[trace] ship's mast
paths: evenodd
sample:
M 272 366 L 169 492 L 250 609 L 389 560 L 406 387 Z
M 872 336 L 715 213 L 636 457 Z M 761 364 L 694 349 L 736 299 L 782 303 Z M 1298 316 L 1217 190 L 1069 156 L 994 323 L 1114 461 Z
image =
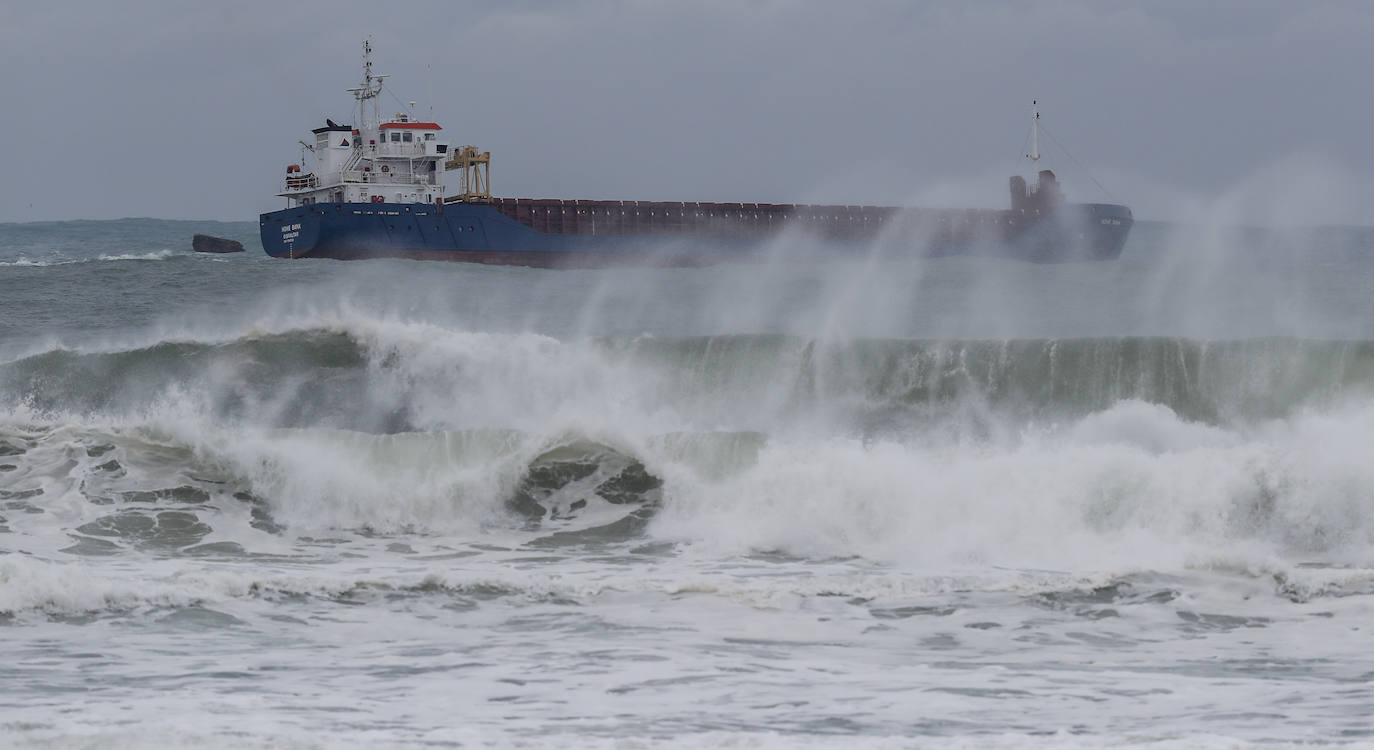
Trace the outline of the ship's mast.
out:
M 1032 161 L 1032 174 L 1034 174 L 1037 167 L 1040 156 L 1038 149 L 1038 122 L 1039 118 L 1038 107 L 1038 102 L 1033 99 L 1031 111 L 1032 128 L 1031 133 L 1031 153 L 1026 156 Z
M 364 78 L 359 87 L 348 89 L 353 94 L 358 102 L 359 122 L 359 128 L 375 128 L 380 122 L 381 117 L 379 96 L 382 90 L 383 80 L 389 75 L 373 75 L 372 67 L 370 39 L 364 39 Z M 368 121 L 365 103 L 368 99 L 373 99 L 373 119 Z

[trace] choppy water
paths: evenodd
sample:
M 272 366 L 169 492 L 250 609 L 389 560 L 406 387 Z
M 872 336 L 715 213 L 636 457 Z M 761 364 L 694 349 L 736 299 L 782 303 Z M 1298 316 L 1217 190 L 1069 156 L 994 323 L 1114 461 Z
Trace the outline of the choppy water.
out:
M 701 269 L 557 271 L 406 262 L 271 261 L 256 251 L 255 225 L 135 220 L 0 226 L 0 745 L 18 747 L 723 747 L 1192 748 L 1374 743 L 1374 230 L 1239 231 L 1140 223 L 1121 262 L 1044 266 L 983 259 L 895 260 L 880 247 L 870 261 L 795 265 L 781 246 L 773 263 Z M 232 257 L 190 254 L 193 231 L 243 238 L 253 251 Z

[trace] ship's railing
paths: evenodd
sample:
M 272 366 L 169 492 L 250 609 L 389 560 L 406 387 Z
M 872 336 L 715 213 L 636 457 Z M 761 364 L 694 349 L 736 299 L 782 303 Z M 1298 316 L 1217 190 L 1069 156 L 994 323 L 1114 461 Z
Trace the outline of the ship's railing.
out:
M 390 157 L 407 158 L 442 155 L 435 150 L 429 150 L 426 146 L 432 146 L 434 142 L 414 142 L 410 143 L 390 143 L 370 145 L 366 147 L 367 155 L 379 157 Z
M 319 183 L 315 175 L 311 174 L 286 178 L 285 184 L 287 190 L 299 190 L 312 189 L 318 187 Z
M 433 177 L 426 175 L 397 175 L 393 173 L 372 172 L 360 170 L 351 170 L 343 173 L 342 178 L 344 183 L 359 183 L 383 185 L 418 185 L 433 186 L 441 184 L 437 174 Z

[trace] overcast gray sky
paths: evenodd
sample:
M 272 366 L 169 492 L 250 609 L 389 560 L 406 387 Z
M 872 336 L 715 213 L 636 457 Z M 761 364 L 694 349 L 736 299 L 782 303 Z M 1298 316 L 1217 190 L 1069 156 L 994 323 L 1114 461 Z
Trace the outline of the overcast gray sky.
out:
M 1374 2 L 1037 0 L 1022 2 L 607 0 L 476 2 L 237 2 L 188 4 L 148 0 L 113 3 L 0 1 L 0 55 L 6 79 L 0 221 L 137 217 L 249 220 L 276 207 L 285 165 L 300 159 L 297 142 L 327 117 L 350 123 L 363 37 L 373 37 L 376 71 L 391 74 L 389 111 L 414 99 L 417 113 L 440 121 L 451 141 L 491 150 L 494 192 L 521 197 L 1003 206 L 1007 175 L 1022 170 L 1030 100 L 1040 99 L 1044 126 L 1072 158 L 1048 141 L 1041 148 L 1075 200 L 1108 200 L 1094 179 L 1143 218 L 1185 219 L 1220 210 L 1236 220 L 1374 224 L 1374 99 L 1372 95 Z

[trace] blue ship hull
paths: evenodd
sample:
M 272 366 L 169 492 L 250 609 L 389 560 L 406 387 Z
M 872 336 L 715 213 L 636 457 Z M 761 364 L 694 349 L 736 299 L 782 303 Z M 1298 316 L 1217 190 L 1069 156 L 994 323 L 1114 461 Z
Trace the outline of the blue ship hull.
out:
M 750 204 L 739 204 L 730 222 L 685 226 L 680 219 L 665 220 L 663 211 L 637 210 L 641 206 L 727 206 L 732 204 L 635 204 L 634 215 L 646 214 L 632 226 L 624 221 L 602 230 L 584 218 L 580 224 L 558 224 L 559 231 L 540 231 L 535 221 L 516 209 L 517 201 L 506 199 L 504 211 L 491 204 L 315 203 L 260 215 L 261 241 L 268 255 L 279 258 L 328 258 L 344 260 L 394 258 L 459 261 L 540 267 L 597 267 L 619 265 L 662 265 L 691 266 L 752 259 L 768 246 L 768 238 L 792 228 L 821 235 L 828 254 L 862 256 L 882 240 L 885 257 L 894 257 L 893 247 L 914 256 L 987 255 L 1041 262 L 1114 259 L 1120 254 L 1133 222 L 1129 208 L 1112 204 L 1070 204 L 1043 215 L 1003 210 L 927 211 L 864 207 L 756 206 L 749 222 Z M 571 201 L 524 201 L 535 206 L 575 204 Z M 789 210 L 786 227 L 779 209 Z

